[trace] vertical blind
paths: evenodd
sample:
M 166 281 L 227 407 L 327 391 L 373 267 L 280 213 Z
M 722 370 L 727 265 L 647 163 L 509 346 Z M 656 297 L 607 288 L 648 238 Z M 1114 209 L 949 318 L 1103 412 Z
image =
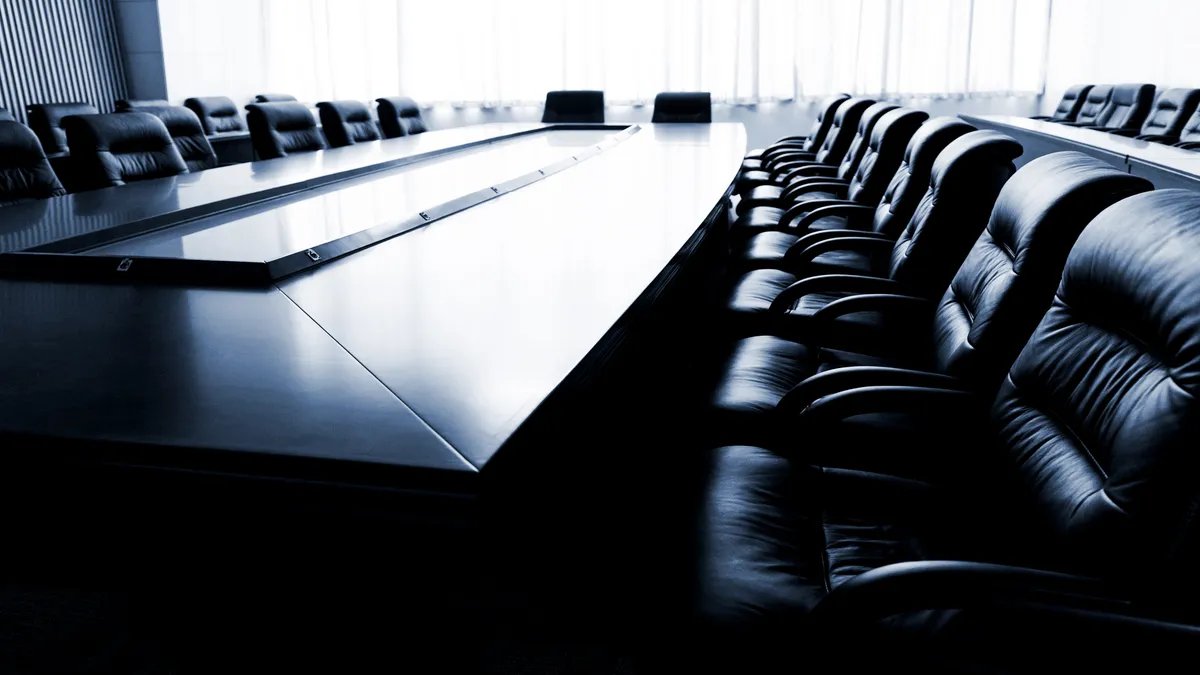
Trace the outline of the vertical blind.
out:
M 112 0 L 0 0 L 0 106 L 9 109 L 19 120 L 24 120 L 25 106 L 36 103 L 88 102 L 103 110 L 112 110 L 114 101 L 125 96 L 126 89 L 112 4 Z
M 604 0 L 159 0 L 168 85 L 171 97 L 224 94 L 243 101 L 262 91 L 288 92 L 303 100 L 366 99 L 403 93 L 423 102 L 490 106 L 541 102 L 548 89 L 605 89 L 608 102 L 643 103 L 660 91 L 705 90 L 722 102 L 753 103 L 820 97 L 836 91 L 880 95 L 970 96 L 1040 93 L 1043 84 L 1050 0 Z

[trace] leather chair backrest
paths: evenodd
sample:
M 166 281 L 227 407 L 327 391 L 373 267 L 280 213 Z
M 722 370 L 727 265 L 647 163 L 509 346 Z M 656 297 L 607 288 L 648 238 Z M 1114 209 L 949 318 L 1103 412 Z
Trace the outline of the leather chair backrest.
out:
M 842 103 L 850 98 L 849 94 L 839 93 L 825 99 L 822 103 L 817 115 L 810 129 L 802 149 L 806 152 L 815 152 L 823 143 L 832 126 L 836 112 Z
M 1123 129 L 1139 129 L 1149 112 L 1154 98 L 1155 87 L 1151 84 L 1124 84 L 1113 87 L 1109 101 L 1097 119 L 1096 126 Z
M 29 126 L 38 137 L 46 154 L 53 155 L 67 152 L 68 148 L 66 134 L 62 126 L 63 118 L 72 115 L 96 114 L 100 111 L 96 107 L 86 103 L 74 102 L 70 103 L 34 104 L 27 106 L 27 121 Z
M 837 178 L 848 180 L 852 178 L 860 162 L 868 149 L 871 136 L 879 120 L 887 113 L 898 108 L 896 104 L 884 102 L 877 102 L 866 109 L 861 117 L 854 137 L 847 151 L 838 167 Z
M 109 114 L 73 115 L 63 120 L 70 148 L 72 164 L 83 190 L 123 185 L 127 183 L 188 173 L 187 166 L 163 122 L 152 114 L 141 112 L 126 112 Z
M 166 99 L 119 99 L 115 101 L 115 110 L 119 112 L 140 108 L 151 107 L 167 107 L 171 105 Z
M 1148 180 L 1130 175 L 1102 161 L 1077 152 L 1057 152 L 1032 160 L 1013 175 L 1002 188 L 987 224 L 941 298 L 934 320 L 934 362 L 942 373 L 958 376 L 989 397 L 994 394 L 1017 354 L 1050 305 L 1070 251 L 1081 231 L 1102 211 L 1126 197 L 1154 189 Z
M 1141 127 L 1140 133 L 1175 137 L 1180 135 L 1184 125 L 1195 111 L 1200 103 L 1200 89 L 1172 88 L 1163 92 L 1154 103 L 1150 113 Z
M 546 123 L 603 123 L 605 116 L 604 92 L 592 90 L 547 91 L 541 122 Z
M 907 224 L 928 188 L 932 168 L 937 157 L 951 142 L 976 128 L 956 117 L 943 116 L 931 119 L 920 126 L 906 147 L 903 160 L 891 179 L 875 211 L 872 227 L 873 231 L 895 239 Z
M 1082 232 L 1069 256 L 1053 302 L 1011 368 L 991 408 L 1000 448 L 1015 475 L 1017 490 L 1067 561 L 1138 584 L 1161 584 L 1175 595 L 1194 583 L 1197 525 L 1200 418 L 1200 265 L 1200 194 L 1189 190 L 1157 190 L 1127 198 L 1101 213 Z
M 325 137 L 331 147 L 343 147 L 351 144 L 380 140 L 381 135 L 368 107 L 363 102 L 350 100 L 319 102 L 317 105 L 322 127 Z
M 299 102 L 269 102 L 248 104 L 247 121 L 254 149 L 260 160 L 284 157 L 290 154 L 322 150 L 326 148 L 326 143 L 309 108 Z
M 197 97 L 189 98 L 184 101 L 184 106 L 191 110 L 198 116 L 205 134 L 210 135 L 221 133 L 245 131 L 247 127 L 242 119 L 234 102 L 227 97 L 219 96 L 212 97 Z
M 291 102 L 297 101 L 296 97 L 288 94 L 272 93 L 264 93 L 255 95 L 255 103 Z
M 857 132 L 858 126 L 864 112 L 876 102 L 866 98 L 850 98 L 843 102 L 838 108 L 834 116 L 834 120 L 823 142 L 815 154 L 816 161 L 829 165 L 839 165 L 845 156 Z
M 164 123 L 172 139 L 184 160 L 189 172 L 201 171 L 217 167 L 218 159 L 215 152 L 203 130 L 200 120 L 193 111 L 185 107 L 168 105 L 159 107 L 147 106 L 128 110 L 124 112 L 142 112 L 154 115 Z
M 1080 124 L 1097 125 L 1099 116 L 1106 108 L 1113 89 L 1112 85 L 1093 85 L 1087 94 L 1074 121 Z
M 53 170 L 36 135 L 27 127 L 16 121 L 0 121 L 0 207 L 26 201 L 64 195 L 66 192 Z
M 940 297 L 988 221 L 992 208 L 1003 185 L 1015 171 L 1013 160 L 1023 152 L 1022 146 L 1011 138 L 998 132 L 981 130 L 968 133 L 951 142 L 938 156 L 930 173 L 929 187 L 914 211 L 914 215 L 898 238 L 891 254 L 890 277 L 904 286 L 906 294 L 933 299 Z
M 6 108 L 0 107 L 0 121 L 15 121 L 15 118 L 10 111 Z
M 930 117 L 923 111 L 906 108 L 897 108 L 885 113 L 875 125 L 865 152 L 859 163 L 847 189 L 847 198 L 860 204 L 873 205 L 878 204 L 891 178 L 902 161 L 909 142 L 916 131 Z
M 652 118 L 652 123 L 711 123 L 711 96 L 709 92 L 663 92 L 656 96 Z
M 1051 121 L 1071 122 L 1075 121 L 1088 93 L 1093 87 L 1089 84 L 1077 84 L 1067 89 L 1064 93 L 1051 117 Z
M 384 137 L 389 139 L 421 133 L 427 130 L 418 106 L 410 97 L 388 97 L 377 99 L 377 114 Z
M 1200 108 L 1199 108 L 1189 116 L 1180 131 L 1179 136 L 1181 142 L 1200 142 Z

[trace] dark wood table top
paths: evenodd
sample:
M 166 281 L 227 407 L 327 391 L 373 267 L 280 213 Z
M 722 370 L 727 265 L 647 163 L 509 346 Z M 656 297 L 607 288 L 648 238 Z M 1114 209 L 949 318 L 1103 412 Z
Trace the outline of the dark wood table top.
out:
M 491 199 L 263 287 L 234 288 L 0 279 L 0 436 L 9 452 L 25 452 L 49 441 L 70 440 L 79 453 L 136 452 L 139 461 L 170 466 L 176 455 L 201 455 L 215 462 L 244 458 L 346 462 L 400 470 L 402 474 L 467 486 L 520 425 L 595 348 L 687 243 L 725 194 L 747 147 L 741 124 L 644 125 L 603 151 Z M 422 208 L 422 192 L 435 201 L 505 177 L 504 166 L 517 175 L 595 139 L 574 129 L 538 141 L 500 144 L 490 151 L 442 155 L 418 169 L 390 169 L 265 204 L 260 199 L 238 210 L 115 243 L 126 254 L 174 245 L 186 257 L 189 238 L 208 232 L 224 243 L 197 244 L 203 255 L 232 251 L 242 230 L 249 244 L 307 229 L 333 237 L 387 215 Z M 112 190 L 104 212 L 113 225 L 154 212 L 185 212 L 190 206 L 243 193 L 245 184 L 296 185 L 333 166 L 369 166 L 370 156 L 388 162 L 392 152 L 372 146 L 336 157 L 299 158 L 276 171 L 265 161 L 190 183 L 188 177 L 157 188 L 137 185 Z M 509 136 L 542 125 L 489 125 L 459 132 L 458 141 Z M 408 153 L 452 143 L 431 137 L 405 146 Z M 371 203 L 338 202 L 341 190 L 357 190 Z M 137 203 L 156 189 L 168 197 L 154 207 Z M 34 226 L 24 243 L 51 241 Z M 10 227 L 18 216 L 0 209 L 0 223 Z M 189 196 L 189 188 L 207 182 L 199 197 Z M 84 194 L 62 200 L 74 210 Z

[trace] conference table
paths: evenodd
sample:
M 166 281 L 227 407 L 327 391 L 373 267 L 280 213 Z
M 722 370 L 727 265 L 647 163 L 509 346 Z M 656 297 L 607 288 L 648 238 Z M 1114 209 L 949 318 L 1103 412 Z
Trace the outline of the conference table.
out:
M 1200 189 L 1200 152 L 1120 136 L 1090 129 L 1073 127 L 1048 121 L 1002 115 L 970 115 L 962 114 L 961 118 L 981 129 L 991 129 L 1010 135 L 1022 144 L 1025 151 L 1017 163 L 1021 164 L 1048 153 L 1069 150 L 1082 152 L 1107 162 L 1122 170 L 1151 180 L 1157 188 Z
M 661 306 L 721 232 L 729 191 L 747 147 L 741 124 L 591 125 L 485 124 L 216 169 L 0 208 L 0 439 L 5 460 L 54 454 L 58 461 L 372 486 L 429 494 L 470 496 L 521 430 L 557 423 L 578 397 Z

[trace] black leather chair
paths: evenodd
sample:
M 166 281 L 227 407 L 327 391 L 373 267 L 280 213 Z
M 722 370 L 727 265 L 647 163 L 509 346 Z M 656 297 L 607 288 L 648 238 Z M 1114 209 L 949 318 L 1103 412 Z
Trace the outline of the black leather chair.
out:
M 850 147 L 858 135 L 860 122 L 865 111 L 876 103 L 872 100 L 864 98 L 851 98 L 843 102 L 837 109 L 830 127 L 821 145 L 814 151 L 803 151 L 789 148 L 781 152 L 775 153 L 762 161 L 762 169 L 742 171 L 737 180 L 736 191 L 740 194 L 746 194 L 758 186 L 774 184 L 776 179 L 776 167 L 785 163 L 796 166 L 814 163 L 819 163 L 833 167 L 840 165 Z
M 249 103 L 247 118 L 250 135 L 257 157 L 261 160 L 279 158 L 291 154 L 325 150 L 326 143 L 309 108 L 297 102 Z
M 14 117 L 10 111 L 6 108 L 0 107 L 0 121 L 16 121 Z
M 829 348 L 822 349 L 771 336 L 756 336 L 738 343 L 714 400 L 721 418 L 733 424 L 741 438 L 769 444 L 780 431 L 771 423 L 782 422 L 819 396 L 854 387 L 920 384 L 971 391 L 990 398 L 1022 345 L 1049 306 L 1070 249 L 1079 233 L 1097 214 L 1123 198 L 1153 189 L 1151 182 L 1125 173 L 1101 161 L 1073 151 L 1050 154 L 1029 162 L 1006 183 L 997 198 L 986 227 L 937 301 L 929 296 L 900 293 L 896 282 L 878 283 L 860 275 L 854 283 L 864 284 L 861 293 L 823 304 L 810 321 L 804 342 Z M 821 338 L 826 326 L 866 311 L 877 314 L 870 320 L 879 327 L 877 346 L 860 337 L 855 345 L 873 347 L 861 353 L 838 351 L 838 342 Z M 829 270 L 809 263 L 824 250 L 855 250 L 854 235 L 848 240 L 831 237 L 810 244 L 815 253 L 797 256 L 790 273 L 816 286 L 824 274 L 856 274 L 855 270 Z M 883 272 L 882 263 L 856 273 L 874 276 Z M 890 242 L 880 241 L 869 245 L 886 250 Z
M 712 123 L 712 117 L 711 96 L 709 92 L 666 92 L 656 95 L 651 123 Z
M 1073 120 L 1055 120 L 1060 123 L 1070 125 L 1096 125 L 1101 114 L 1105 109 L 1112 94 L 1113 85 L 1093 85 L 1084 97 L 1084 100 Z
M 1149 113 L 1154 100 L 1155 86 L 1151 84 L 1121 84 L 1113 87 L 1108 101 L 1092 123 L 1077 121 L 1071 125 L 1106 131 L 1125 129 L 1135 130 L 1141 127 Z
M 188 168 L 165 125 L 158 117 L 143 111 L 109 114 L 73 115 L 63 119 L 63 127 L 66 133 L 77 180 L 82 190 L 125 185 L 130 182 L 159 178 L 187 173 Z
M 1060 122 L 1071 122 L 1075 121 L 1085 100 L 1093 85 L 1087 84 L 1078 84 L 1070 87 L 1065 91 L 1053 114 L 1046 116 L 1035 116 L 1031 119 Z
M 193 111 L 199 119 L 206 135 L 246 131 L 246 126 L 240 115 L 236 106 L 230 98 L 221 96 L 212 97 L 194 97 L 184 100 L 184 106 Z
M 839 93 L 824 100 L 807 135 L 782 137 L 766 148 L 753 150 L 747 154 L 742 166 L 742 172 L 762 169 L 764 161 L 768 160 L 774 154 L 788 150 L 815 153 L 822 145 L 833 124 L 836 112 L 842 103 L 850 98 L 849 94 Z
M 385 138 L 391 139 L 425 132 L 427 128 L 417 105 L 411 98 L 403 97 L 377 98 L 377 114 L 382 132 Z
M 1187 120 L 1181 130 L 1179 140 L 1171 145 L 1175 147 L 1191 150 L 1200 150 L 1200 108 L 1198 108 Z
M 119 99 L 115 101 L 114 108 L 116 111 L 121 112 L 141 108 L 151 107 L 156 108 L 171 107 L 170 102 L 164 99 Z
M 880 269 L 880 277 L 832 275 L 803 279 L 785 270 L 761 269 L 748 273 L 736 282 L 727 305 L 731 332 L 747 335 L 773 334 L 798 339 L 819 309 L 841 298 L 860 293 L 899 293 L 934 299 L 942 293 L 986 223 L 1001 188 L 1015 170 L 1012 161 L 1023 152 L 1019 143 L 1001 133 L 975 130 L 951 142 L 934 162 L 928 189 L 905 228 L 895 242 L 855 237 L 820 242 L 818 251 L 830 251 L 840 247 L 886 255 L 889 263 Z M 844 335 L 844 342 L 856 345 L 862 329 Z M 780 226 L 784 232 L 789 224 Z
M 0 195 L 0 206 L 64 195 L 66 191 L 53 171 L 38 138 L 29 128 L 17 122 L 9 120 L 0 120 Z
M 193 111 L 184 106 L 144 106 L 128 109 L 123 112 L 144 112 L 158 117 L 165 125 L 172 139 L 184 160 L 189 172 L 196 172 L 218 167 L 218 158 L 204 131 L 200 120 Z
M 796 223 L 795 232 L 771 231 L 754 236 L 740 253 L 735 251 L 733 266 L 743 268 L 768 268 L 790 270 L 795 257 L 818 240 L 840 236 L 874 236 L 894 241 L 906 226 L 927 189 L 935 160 L 951 141 L 977 129 L 956 117 L 939 117 L 927 121 L 916 131 L 905 150 L 903 161 L 892 177 L 879 203 L 874 206 L 850 203 L 821 205 L 809 211 Z M 825 273 L 869 273 L 872 268 L 872 256 L 865 252 L 842 250 L 823 253 L 807 263 L 807 268 Z
M 97 114 L 98 110 L 90 104 L 74 102 L 70 103 L 32 104 L 27 107 L 27 117 L 28 125 L 38 137 L 47 156 L 59 155 L 68 151 L 68 147 L 66 135 L 62 127 L 62 120 L 66 117 L 72 115 Z
M 541 122 L 546 123 L 603 123 L 605 119 L 604 91 L 592 90 L 547 91 L 544 106 L 544 110 Z
M 1173 88 L 1165 91 L 1158 97 L 1145 121 L 1139 129 L 1115 129 L 1108 133 L 1166 144 L 1173 144 L 1180 141 L 1180 135 L 1185 124 L 1197 109 L 1200 99 L 1200 89 Z
M 288 102 L 293 102 L 297 101 L 296 97 L 288 94 L 272 93 L 264 93 L 255 95 L 254 103 L 261 103 Z
M 901 163 L 906 148 L 913 135 L 928 117 L 927 113 L 913 109 L 892 107 L 882 103 L 872 106 L 863 116 L 859 126 L 870 128 L 868 136 L 862 141 L 856 136 L 857 147 L 852 147 L 835 177 L 823 176 L 825 166 L 799 167 L 786 188 L 780 191 L 768 186 L 758 188 L 741 201 L 762 216 L 770 207 L 753 208 L 757 202 L 755 196 L 767 190 L 780 195 L 772 204 L 788 204 L 787 211 L 795 215 L 833 204 L 858 204 L 870 208 L 878 204 L 892 176 Z M 750 217 L 738 218 L 733 227 L 733 240 L 736 246 L 758 233 Z M 875 115 L 876 108 L 883 114 Z
M 321 102 L 317 104 L 323 132 L 330 147 L 342 147 L 358 143 L 380 140 L 380 133 L 368 107 L 360 101 L 344 100 Z
M 698 660 L 720 669 L 727 658 L 745 672 L 832 662 L 866 673 L 917 661 L 931 672 L 1132 672 L 1170 669 L 1194 655 L 1200 633 L 1197 603 L 1196 454 L 1195 440 L 1200 411 L 1200 266 L 1200 196 L 1189 190 L 1157 190 L 1125 199 L 1098 215 L 1077 238 L 1050 307 L 1008 371 L 985 416 L 971 393 L 929 386 L 864 386 L 818 398 L 797 416 L 791 429 L 804 456 L 790 460 L 759 446 L 729 446 L 715 450 L 699 522 L 697 606 L 702 632 L 688 637 Z M 938 479 L 921 481 L 876 470 L 842 468 L 841 462 L 858 449 L 840 440 L 844 419 L 888 413 L 928 421 L 956 444 L 955 467 Z M 875 449 L 900 461 L 923 461 L 924 445 L 910 443 Z

